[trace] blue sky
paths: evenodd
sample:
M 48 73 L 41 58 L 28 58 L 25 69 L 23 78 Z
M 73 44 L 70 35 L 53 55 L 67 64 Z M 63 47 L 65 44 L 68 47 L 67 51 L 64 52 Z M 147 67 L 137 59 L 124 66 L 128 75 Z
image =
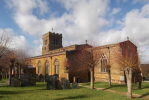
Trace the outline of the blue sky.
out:
M 0 0 L 0 34 L 4 32 L 12 37 L 13 42 L 12 46 L 15 47 L 20 48 L 27 52 L 32 56 L 36 56 L 41 55 L 42 51 L 42 35 L 48 32 L 48 31 L 52 31 L 52 27 L 54 28 L 54 32 L 63 34 L 63 47 L 75 44 L 80 44 L 85 43 L 85 40 L 88 40 L 90 42 L 96 42 L 101 45 L 111 44 L 127 40 L 128 35 L 131 40 L 135 41 L 139 48 L 139 54 L 145 53 L 145 55 L 149 55 L 149 27 L 148 29 L 149 23 L 149 0 Z

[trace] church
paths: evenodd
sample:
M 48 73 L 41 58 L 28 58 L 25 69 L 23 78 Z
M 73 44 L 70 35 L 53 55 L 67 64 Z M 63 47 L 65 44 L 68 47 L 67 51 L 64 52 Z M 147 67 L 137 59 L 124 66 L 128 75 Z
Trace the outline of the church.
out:
M 40 75 L 41 73 L 44 77 L 46 74 L 51 75 L 58 74 L 59 76 L 59 80 L 61 81 L 66 80 L 70 80 L 68 81 L 73 82 L 73 77 L 79 77 L 80 82 L 90 82 L 90 72 L 87 68 L 83 73 L 82 75 L 82 72 L 67 71 L 65 65 L 65 61 L 70 60 L 68 59 L 72 57 L 75 55 L 74 52 L 75 51 L 84 44 L 80 45 L 72 45 L 65 47 L 63 47 L 62 42 L 62 34 L 52 32 L 48 32 L 42 36 L 43 43 L 42 50 L 42 55 L 33 57 L 26 59 L 26 64 L 34 66 L 36 69 L 36 74 Z M 126 77 L 123 69 L 121 69 L 118 63 L 114 60 L 115 56 L 114 53 L 115 51 L 119 52 L 121 48 L 120 45 L 128 41 L 131 42 L 128 40 L 126 41 L 108 45 L 100 46 L 102 50 L 103 54 L 101 58 L 99 59 L 99 63 L 94 69 L 94 81 L 101 81 L 108 82 L 108 73 L 102 63 L 102 60 L 106 60 L 106 62 L 108 62 L 112 63 L 111 68 L 111 82 L 121 84 L 125 84 L 126 82 Z

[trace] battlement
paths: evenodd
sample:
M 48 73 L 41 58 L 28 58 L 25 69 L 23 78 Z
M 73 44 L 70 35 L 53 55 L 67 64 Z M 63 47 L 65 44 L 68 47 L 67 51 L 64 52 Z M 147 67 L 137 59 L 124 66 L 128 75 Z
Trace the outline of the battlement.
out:
M 42 38 L 44 38 L 48 36 L 57 36 L 62 37 L 62 34 L 57 33 L 53 32 L 50 32 L 49 30 L 49 32 L 43 35 Z

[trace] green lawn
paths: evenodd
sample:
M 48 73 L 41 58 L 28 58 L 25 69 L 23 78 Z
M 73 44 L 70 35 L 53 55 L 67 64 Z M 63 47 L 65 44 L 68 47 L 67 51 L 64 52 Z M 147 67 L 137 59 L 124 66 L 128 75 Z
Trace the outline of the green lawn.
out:
M 94 90 L 87 88 L 83 87 L 79 87 L 78 89 L 58 90 L 46 90 L 46 83 L 44 82 L 38 82 L 37 81 L 36 86 L 20 87 L 11 87 L 7 85 L 4 85 L 0 86 L 0 100 L 73 100 L 71 99 L 76 100 L 76 99 L 79 100 L 128 100 L 125 95 L 118 94 L 104 91 L 93 89 Z M 133 98 L 136 100 L 141 100 L 141 98 Z M 95 83 L 96 85 L 98 84 L 96 83 Z
M 101 88 L 103 88 L 116 91 L 123 92 L 127 92 L 127 85 L 122 85 L 114 83 L 110 84 L 113 86 L 109 87 L 111 86 L 108 86 L 108 82 L 94 82 L 94 87 Z M 138 89 L 138 84 L 133 84 L 133 89 L 132 93 L 136 94 L 145 95 L 149 96 L 149 83 L 146 83 L 142 82 L 141 89 Z M 90 83 L 82 83 L 82 85 L 90 86 Z
M 9 79 L 2 79 L 1 81 L 0 79 L 0 83 L 3 83 Z

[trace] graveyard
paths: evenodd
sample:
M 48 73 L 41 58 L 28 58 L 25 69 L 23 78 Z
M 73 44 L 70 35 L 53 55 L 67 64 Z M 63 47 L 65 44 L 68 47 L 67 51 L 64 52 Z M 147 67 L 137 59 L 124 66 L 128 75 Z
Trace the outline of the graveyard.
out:
M 76 99 L 80 100 L 97 100 L 101 99 L 108 100 L 128 100 L 124 94 L 119 94 L 102 90 L 98 89 L 89 89 L 90 83 L 78 83 L 82 85 L 84 85 L 82 86 L 79 86 L 77 82 L 70 83 L 68 80 L 65 80 L 62 85 L 57 79 L 56 75 L 51 75 L 53 76 L 49 76 L 49 77 L 45 82 L 41 82 L 40 80 L 34 85 L 29 85 L 30 81 L 29 80 L 28 86 L 22 86 L 21 88 L 21 83 L 19 87 L 9 86 L 8 84 L 2 85 L 0 85 L 0 100 L 22 100 L 62 100 L 68 99 L 67 100 L 73 99 L 74 100 Z M 127 86 L 125 85 L 121 85 L 114 83 L 113 82 L 111 87 L 108 86 L 108 82 L 95 82 L 94 84 L 96 88 L 103 88 L 106 90 L 112 90 L 118 92 L 127 93 Z M 142 100 L 142 99 L 144 96 L 149 97 L 148 89 L 149 91 L 148 83 L 144 83 L 143 81 L 142 85 L 142 89 L 139 89 L 137 88 L 138 84 L 133 84 L 133 94 L 138 94 L 143 95 L 139 98 L 134 96 L 134 98 L 132 99 L 138 100 Z M 53 79 L 56 80 L 55 83 L 51 83 Z M 6 79 L 3 81 L 4 80 L 0 81 L 1 82 L 7 81 L 6 80 Z M 88 86 L 89 87 L 84 87 L 83 86 Z M 23 82 L 25 82 L 24 80 Z

